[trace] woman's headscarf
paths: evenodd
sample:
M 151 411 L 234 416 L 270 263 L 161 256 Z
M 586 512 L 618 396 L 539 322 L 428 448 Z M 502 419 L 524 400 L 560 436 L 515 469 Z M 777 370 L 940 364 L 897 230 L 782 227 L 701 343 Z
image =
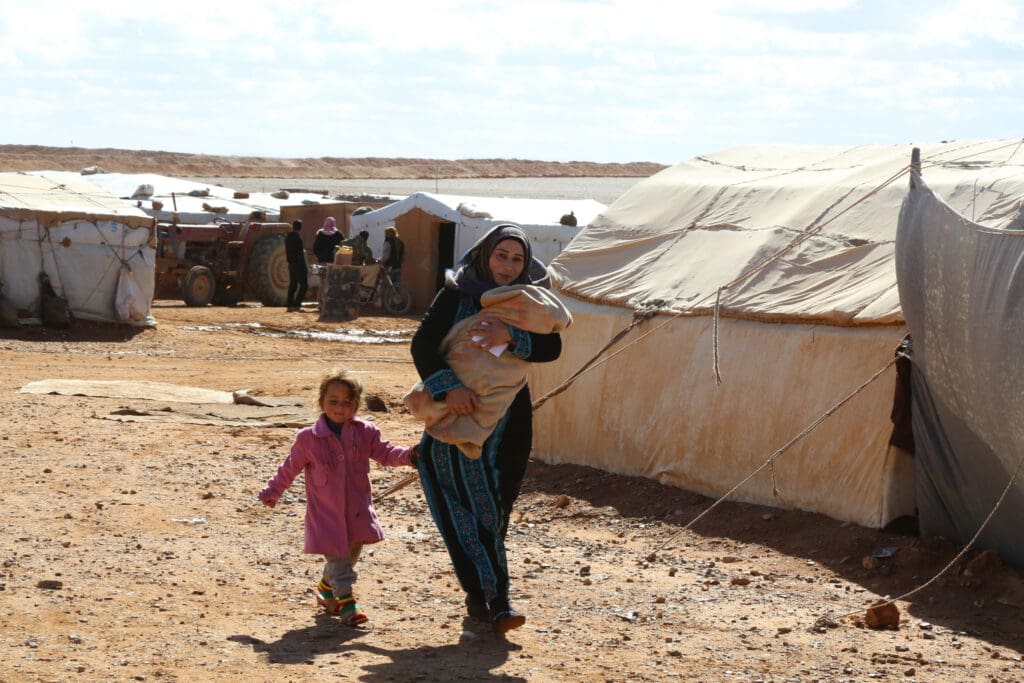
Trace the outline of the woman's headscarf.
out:
M 323 226 L 320 231 L 328 235 L 335 233 L 337 231 L 335 218 L 331 217 L 325 218 Z
M 546 268 L 541 261 L 533 257 L 530 242 L 524 231 L 518 226 L 511 224 L 501 224 L 491 230 L 466 252 L 454 269 L 446 274 L 446 287 L 476 297 L 498 286 L 495 282 L 489 268 L 490 257 L 499 243 L 510 238 L 520 243 L 524 251 L 524 268 L 521 274 L 512 284 L 530 284 L 550 289 L 550 278 Z

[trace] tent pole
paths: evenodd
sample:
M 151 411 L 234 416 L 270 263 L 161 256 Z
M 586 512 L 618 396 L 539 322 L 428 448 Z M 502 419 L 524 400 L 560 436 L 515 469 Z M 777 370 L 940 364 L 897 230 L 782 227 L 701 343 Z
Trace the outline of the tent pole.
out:
M 920 149 L 915 146 L 912 150 L 910 169 L 910 188 L 912 189 L 916 188 L 915 176 L 920 176 L 921 171 L 920 160 Z

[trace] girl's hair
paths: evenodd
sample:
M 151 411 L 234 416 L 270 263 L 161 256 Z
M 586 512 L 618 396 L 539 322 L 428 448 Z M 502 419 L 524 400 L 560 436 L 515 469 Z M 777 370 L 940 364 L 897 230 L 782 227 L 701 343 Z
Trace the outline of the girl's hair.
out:
M 326 391 L 331 384 L 336 383 L 343 385 L 348 389 L 350 395 L 354 401 L 357 409 L 360 407 L 363 388 L 361 381 L 351 375 L 347 370 L 341 369 L 336 369 L 328 372 L 323 375 L 320 382 L 318 392 L 317 407 L 321 410 Z

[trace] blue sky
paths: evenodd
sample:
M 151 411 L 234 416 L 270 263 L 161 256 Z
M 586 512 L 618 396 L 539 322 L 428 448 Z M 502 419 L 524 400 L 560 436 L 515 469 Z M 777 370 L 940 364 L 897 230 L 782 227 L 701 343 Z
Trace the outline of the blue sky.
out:
M 999 1 L 706 0 L 700 3 L 641 0 L 524 0 L 504 3 L 443 0 L 361 2 L 179 1 L 167 4 L 132 1 L 0 0 L 0 143 L 158 150 L 197 153 L 286 157 L 351 157 L 510 158 L 609 162 L 654 161 L 669 164 L 718 149 L 756 143 L 860 144 L 1021 137 L 1024 132 L 1024 3 Z

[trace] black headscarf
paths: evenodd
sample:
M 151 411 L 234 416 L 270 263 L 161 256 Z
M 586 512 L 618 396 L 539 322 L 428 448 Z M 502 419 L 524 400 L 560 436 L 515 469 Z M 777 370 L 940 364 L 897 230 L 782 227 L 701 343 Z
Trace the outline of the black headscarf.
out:
M 520 243 L 524 250 L 524 268 L 521 274 L 512 284 L 530 284 L 550 289 L 550 278 L 546 268 L 541 261 L 533 257 L 529 239 L 521 228 L 513 224 L 500 224 L 485 235 L 461 258 L 454 271 L 449 271 L 446 275 L 446 287 L 476 297 L 498 286 L 495 282 L 489 268 L 489 260 L 496 246 L 502 241 L 511 239 Z

